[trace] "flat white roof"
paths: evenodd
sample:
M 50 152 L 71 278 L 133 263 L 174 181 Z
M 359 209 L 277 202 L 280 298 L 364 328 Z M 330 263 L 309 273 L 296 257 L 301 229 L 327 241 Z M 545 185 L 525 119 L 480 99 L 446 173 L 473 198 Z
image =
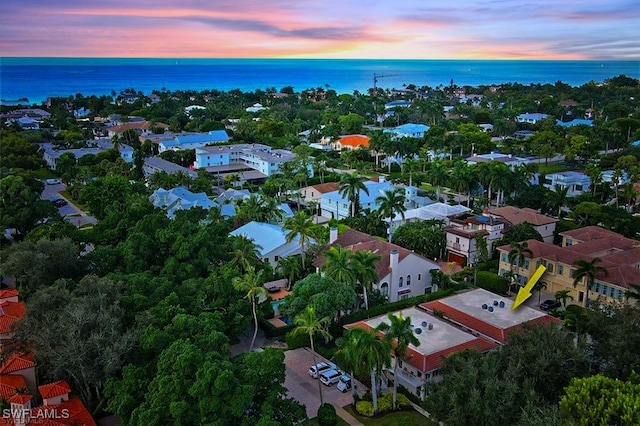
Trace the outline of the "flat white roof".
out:
M 524 305 L 520 305 L 515 311 L 511 309 L 513 305 L 513 300 L 495 294 L 483 289 L 475 289 L 470 291 L 445 298 L 439 299 L 439 302 L 471 316 L 491 325 L 504 329 L 508 328 L 528 322 L 534 319 L 546 316 L 546 314 Z M 482 308 L 483 303 L 493 307 L 493 312 Z M 504 308 L 500 308 L 499 303 L 504 301 Z M 494 301 L 498 301 L 498 306 L 494 306 Z
M 414 331 L 414 337 L 415 335 L 421 344 L 417 347 L 410 345 L 411 348 L 424 355 L 428 355 L 439 352 L 458 345 L 475 340 L 476 337 L 420 309 L 413 307 L 398 311 L 392 313 L 396 315 L 402 314 L 403 318 L 411 317 L 411 323 L 415 328 L 420 328 L 421 332 L 419 334 Z M 387 314 L 364 321 L 366 324 L 373 328 L 377 327 L 381 322 L 389 323 Z M 428 324 L 433 324 L 433 330 L 428 330 Z M 427 323 L 426 327 L 423 323 Z

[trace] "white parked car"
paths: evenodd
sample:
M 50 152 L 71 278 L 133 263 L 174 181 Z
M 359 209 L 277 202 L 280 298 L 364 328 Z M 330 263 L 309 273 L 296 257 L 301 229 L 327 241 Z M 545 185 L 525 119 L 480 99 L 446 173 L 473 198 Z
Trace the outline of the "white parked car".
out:
M 315 379 L 317 379 L 323 372 L 337 368 L 334 364 L 325 362 L 321 362 L 317 364 L 310 367 L 308 371 L 309 375 Z
M 343 374 L 341 371 L 332 369 L 324 372 L 320 374 L 320 380 L 323 384 L 327 386 L 331 386 L 339 382 L 341 377 Z
M 352 385 L 351 379 L 348 375 L 344 374 L 340 377 L 340 381 L 338 382 L 337 389 L 344 393 L 350 390 Z
M 47 185 L 55 185 L 60 184 L 62 183 L 61 179 L 46 179 L 46 181 L 45 181 Z

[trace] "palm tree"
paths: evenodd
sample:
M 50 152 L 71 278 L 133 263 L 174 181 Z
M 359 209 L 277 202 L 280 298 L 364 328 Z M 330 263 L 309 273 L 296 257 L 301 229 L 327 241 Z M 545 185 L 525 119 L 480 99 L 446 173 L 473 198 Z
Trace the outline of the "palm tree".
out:
M 630 283 L 630 289 L 625 292 L 625 298 L 628 302 L 629 299 L 635 299 L 636 301 L 636 305 L 640 305 L 640 284 L 638 284 Z
M 336 281 L 355 285 L 356 279 L 353 268 L 351 264 L 352 252 L 349 250 L 337 245 L 331 247 L 323 253 L 326 261 L 320 268 L 320 270 L 325 276 L 333 279 Z
M 375 414 L 378 414 L 378 404 L 377 397 L 378 387 L 377 378 L 384 366 L 390 364 L 390 357 L 391 346 L 388 340 L 378 338 L 377 330 L 367 330 L 357 327 L 354 331 L 359 362 L 364 371 L 369 371 L 371 380 L 372 400 Z
M 538 280 L 535 284 L 534 283 L 533 290 L 538 292 L 538 306 L 540 305 L 541 301 L 541 293 L 542 291 L 547 289 L 548 287 L 546 282 Z
M 412 186 L 412 173 L 420 169 L 419 168 L 420 164 L 418 160 L 415 159 L 410 157 L 403 161 L 403 171 L 407 171 L 409 174 L 409 186 Z
M 520 243 L 511 243 L 511 249 L 508 254 L 508 259 L 512 267 L 516 265 L 516 274 L 519 279 L 519 269 L 524 262 L 527 256 L 533 257 L 533 253 L 531 249 L 529 249 L 527 241 Z
M 233 281 L 233 286 L 237 291 L 246 292 L 246 298 L 251 302 L 252 308 L 252 313 L 254 321 L 254 332 L 249 350 L 252 352 L 258 330 L 257 305 L 260 296 L 266 297 L 267 291 L 264 286 L 263 269 L 256 273 L 254 268 L 251 266 L 243 277 L 235 277 Z
M 305 247 L 311 242 L 314 231 L 314 226 L 313 219 L 307 215 L 306 211 L 298 211 L 291 217 L 286 220 L 283 227 L 289 231 L 286 235 L 286 242 L 289 243 L 293 241 L 296 237 L 299 238 L 302 264 L 302 269 L 305 270 Z
M 437 159 L 431 162 L 429 168 L 426 173 L 426 178 L 430 184 L 436 186 L 436 193 L 437 201 L 440 202 L 440 193 L 441 187 L 447 182 L 448 178 L 448 172 L 446 166 L 442 160 Z
M 231 236 L 231 247 L 232 247 L 230 264 L 237 267 L 240 273 L 245 273 L 249 268 L 257 266 L 261 264 L 260 255 L 260 251 L 261 247 L 245 236 L 240 235 L 238 236 Z
M 369 190 L 367 187 L 357 175 L 354 173 L 352 174 L 343 174 L 340 181 L 341 186 L 339 189 L 339 194 L 347 198 L 351 205 L 351 216 L 355 218 L 359 202 L 360 191 L 364 191 L 369 196 Z
M 585 296 L 585 308 L 588 308 L 589 304 L 589 292 L 590 288 L 594 283 L 597 275 L 602 274 L 608 277 L 608 270 L 598 265 L 602 260 L 599 258 L 594 258 L 591 262 L 583 259 L 576 259 L 573 263 L 577 268 L 574 273 L 573 277 L 574 279 L 573 283 L 574 289 L 581 282 L 585 282 L 586 289 Z
M 388 242 L 391 242 L 392 236 L 392 228 L 393 218 L 399 213 L 404 221 L 405 216 L 404 214 L 406 210 L 405 203 L 405 197 L 401 190 L 396 189 L 394 190 L 385 191 L 381 196 L 376 197 L 376 203 L 379 203 L 379 210 L 382 215 L 389 218 Z
M 292 334 L 307 334 L 309 337 L 313 358 L 314 365 L 317 365 L 317 361 L 314 343 L 314 336 L 318 335 L 327 339 L 331 337 L 326 328 L 330 320 L 329 317 L 318 319 L 314 308 L 308 305 L 305 310 L 294 318 L 294 322 L 296 326 Z M 320 397 L 320 405 L 322 406 L 323 402 L 322 391 L 320 380 L 318 378 L 318 389 Z
M 561 301 L 564 308 L 566 308 L 566 303 L 568 298 L 569 299 L 573 300 L 573 298 L 570 293 L 570 290 L 564 289 L 566 290 L 560 290 L 555 293 L 554 298 L 557 301 Z
M 381 256 L 369 250 L 365 251 L 357 250 L 352 253 L 351 260 L 351 267 L 354 272 L 357 282 L 359 282 L 363 290 L 363 297 L 365 305 L 365 309 L 369 310 L 368 297 L 372 287 L 372 284 L 378 282 L 378 276 L 376 270 L 377 263 L 381 260 Z
M 289 256 L 287 257 L 280 258 L 276 267 L 276 272 L 280 273 L 283 277 L 287 279 L 287 290 L 290 290 L 297 277 L 301 274 L 302 270 L 301 265 L 301 259 L 297 256 Z
M 420 343 L 413 333 L 410 317 L 403 318 L 401 313 L 397 316 L 390 313 L 388 316 L 390 323 L 383 322 L 378 325 L 377 330 L 383 331 L 390 345 L 395 345 L 394 349 L 395 357 L 393 372 L 394 376 L 393 393 L 393 408 L 397 409 L 397 391 L 398 379 L 397 372 L 399 360 L 406 361 L 407 355 L 407 350 L 410 343 L 417 347 Z
M 549 193 L 549 200 L 553 206 L 557 206 L 558 212 L 558 218 L 561 218 L 562 210 L 567 201 L 568 196 L 569 186 L 563 186 L 556 184 L 554 186 L 554 191 Z
M 359 358 L 360 353 L 357 345 L 358 341 L 358 333 L 363 330 L 359 328 L 354 328 L 352 329 L 348 329 L 341 338 L 336 341 L 337 350 L 335 356 L 348 372 L 351 379 L 351 389 L 353 401 L 355 405 L 355 380 L 354 373 L 361 371 L 361 364 Z
M 450 172 L 450 180 L 452 189 L 460 193 L 465 193 L 467 196 L 467 207 L 469 207 L 471 195 L 470 194 L 475 182 L 475 179 L 473 175 L 473 170 L 463 161 L 457 161 L 454 165 Z

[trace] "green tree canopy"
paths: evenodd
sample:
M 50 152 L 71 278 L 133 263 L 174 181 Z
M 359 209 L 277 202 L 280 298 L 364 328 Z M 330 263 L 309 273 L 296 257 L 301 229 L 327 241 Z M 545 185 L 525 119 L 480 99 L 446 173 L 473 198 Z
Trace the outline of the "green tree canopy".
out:
M 307 306 L 312 306 L 316 311 L 318 318 L 336 318 L 340 316 L 342 312 L 347 311 L 352 308 L 356 295 L 353 285 L 348 283 L 338 282 L 330 278 L 324 277 L 318 274 L 312 274 L 294 284 L 292 293 L 279 308 L 281 313 L 290 318 L 294 318 L 306 309 Z

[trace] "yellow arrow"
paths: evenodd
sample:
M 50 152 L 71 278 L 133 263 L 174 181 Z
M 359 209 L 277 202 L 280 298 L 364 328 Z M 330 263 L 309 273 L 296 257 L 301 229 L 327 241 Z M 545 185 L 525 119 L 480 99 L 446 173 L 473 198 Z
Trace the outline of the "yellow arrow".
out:
M 546 270 L 546 266 L 540 265 L 532 276 L 531 276 L 526 285 L 519 290 L 511 310 L 514 310 L 518 307 L 532 295 L 531 291 L 536 283 L 544 273 Z

